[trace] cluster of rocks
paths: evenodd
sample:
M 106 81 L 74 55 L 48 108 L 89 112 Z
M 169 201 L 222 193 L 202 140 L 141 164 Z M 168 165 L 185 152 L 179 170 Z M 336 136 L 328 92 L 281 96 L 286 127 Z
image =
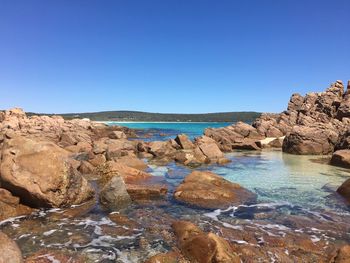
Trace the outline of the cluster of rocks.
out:
M 161 165 L 172 161 L 191 167 L 216 163 L 223 164 L 228 162 L 223 153 L 237 149 L 259 150 L 265 147 L 282 148 L 284 152 L 296 154 L 333 154 L 331 164 L 350 168 L 350 82 L 345 92 L 342 82 L 338 81 L 324 92 L 308 94 L 304 97 L 295 93 L 291 98 L 286 111 L 279 114 L 264 114 L 251 125 L 241 122 L 224 128 L 206 129 L 205 134 L 191 141 L 186 135 L 182 134 L 171 140 L 146 142 L 137 139 L 133 130 L 115 126 L 111 127 L 85 119 L 81 120 L 66 120 L 58 116 L 27 116 L 20 108 L 0 112 L 0 221 L 17 216 L 30 214 L 38 208 L 55 207 L 68 207 L 89 201 L 93 206 L 97 191 L 99 203 L 105 208 L 114 211 L 127 207 L 133 202 L 141 202 L 167 198 L 168 186 L 160 177 L 151 176 L 144 158 Z M 232 183 L 213 173 L 204 171 L 193 171 L 175 188 L 172 198 L 180 203 L 199 208 L 212 209 L 219 209 L 234 205 L 246 204 L 255 201 L 256 195 L 238 184 Z M 179 251 L 158 255 L 148 262 L 187 262 L 240 262 L 240 257 L 226 240 L 213 233 L 206 233 L 191 223 L 181 221 L 173 224 L 173 229 L 178 241 Z M 12 255 L 21 262 L 20 252 L 16 244 L 0 232 L 0 239 L 7 246 L 0 246 L 0 259 L 10 263 L 1 254 Z M 350 202 L 350 178 L 337 191 Z M 92 186 L 90 180 L 97 180 L 98 189 Z
M 222 151 L 227 152 L 237 149 L 254 150 L 259 150 L 266 147 L 281 148 L 284 152 L 292 154 L 309 155 L 328 155 L 332 154 L 330 164 L 346 168 L 350 168 L 350 80 L 345 91 L 342 81 L 338 80 L 323 92 L 317 92 L 308 93 L 305 97 L 298 94 L 293 94 L 290 99 L 287 110 L 279 114 L 263 114 L 250 125 L 245 123 L 241 122 L 222 128 L 210 128 L 205 130 L 205 135 L 213 139 Z M 342 194 L 350 202 L 348 195 L 344 195 L 344 187 L 337 191 Z
M 185 135 L 179 135 L 174 139 L 167 141 L 144 142 L 136 139 L 135 134 L 132 130 L 120 127 L 112 127 L 86 120 L 65 120 L 58 116 L 28 116 L 20 109 L 11 109 L 0 113 L 0 221 L 13 217 L 29 214 L 39 208 L 59 208 L 82 204 L 96 197 L 96 189 L 91 184 L 90 180 L 98 180 L 99 189 L 99 201 L 102 206 L 113 211 L 125 208 L 133 202 L 140 202 L 145 200 L 164 199 L 169 189 L 165 182 L 147 172 L 148 166 L 141 158 L 147 158 L 160 163 L 175 161 L 184 165 L 195 166 L 212 163 L 224 163 L 228 161 L 213 139 L 206 136 L 199 137 L 193 142 Z M 190 175 L 177 190 L 174 198 L 180 202 L 201 207 L 207 202 L 211 208 L 220 208 L 232 202 L 242 203 L 248 200 L 253 194 L 237 185 L 224 180 L 216 175 L 205 172 Z M 207 191 L 211 193 L 211 203 L 206 195 L 199 195 L 195 192 Z M 14 243 L 9 242 L 10 249 L 15 253 L 20 254 Z M 193 191 L 189 185 L 197 185 L 197 190 Z M 88 202 L 89 206 L 94 205 L 93 201 Z
M 214 139 L 223 151 L 231 151 L 234 149 L 242 149 L 255 150 L 260 149 L 265 146 L 282 147 L 284 152 L 295 154 L 310 154 L 314 155 L 331 154 L 334 150 L 349 149 L 350 119 L 350 81 L 345 92 L 342 81 L 338 81 L 333 84 L 324 92 L 310 93 L 303 97 L 299 94 L 293 94 L 288 104 L 287 110 L 279 114 L 263 114 L 250 125 L 242 122 L 223 128 L 214 128 L 206 129 L 205 135 Z M 271 140 L 263 140 L 267 138 L 271 138 Z

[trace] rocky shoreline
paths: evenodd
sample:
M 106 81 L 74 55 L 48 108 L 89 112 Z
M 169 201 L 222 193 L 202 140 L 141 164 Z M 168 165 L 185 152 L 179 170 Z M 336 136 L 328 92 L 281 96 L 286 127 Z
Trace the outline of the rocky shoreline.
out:
M 271 214 L 282 225 L 277 228 L 256 220 L 262 225 L 258 230 L 254 224 L 243 221 L 244 230 L 233 222 L 220 223 L 215 215 L 210 226 L 201 226 L 203 221 L 189 222 L 161 212 L 147 214 L 149 206 L 160 212 L 163 206 L 169 206 L 220 211 L 250 208 L 258 209 L 255 203 L 256 195 L 238 184 L 230 182 L 213 173 L 196 169 L 208 165 L 224 165 L 231 161 L 224 154 L 236 150 L 251 150 L 258 151 L 268 148 L 279 149 L 286 153 L 308 155 L 329 155 L 329 163 L 346 169 L 350 168 L 350 81 L 345 91 L 342 81 L 337 81 L 324 92 L 308 94 L 304 96 L 293 94 L 288 104 L 287 110 L 279 114 L 264 114 L 251 125 L 240 122 L 227 127 L 206 129 L 203 135 L 191 141 L 184 133 L 171 140 L 146 142 L 138 139 L 134 130 L 122 127 L 110 126 L 84 119 L 65 120 L 58 116 L 28 116 L 19 108 L 0 112 L 0 221 L 7 223 L 14 218 L 30 220 L 44 210 L 53 211 L 53 216 L 66 216 L 73 220 L 97 208 L 109 214 L 110 226 L 98 229 L 110 237 L 119 231 L 118 226 L 123 226 L 124 231 L 141 228 L 140 223 L 121 213 L 127 208 L 148 227 L 148 231 L 169 244 L 168 252 L 143 258 L 144 262 L 246 262 L 269 261 L 273 258 L 278 262 L 347 262 L 350 257 L 349 233 L 350 223 L 341 218 L 338 225 L 332 226 L 316 218 L 299 217 L 294 215 L 283 216 Z M 76 253 L 45 249 L 28 253 L 23 256 L 16 243 L 0 231 L 0 262 L 52 262 L 52 258 L 65 262 L 98 262 Z M 148 164 L 163 165 L 172 162 L 185 166 L 192 170 L 181 183 L 173 187 L 162 178 L 148 173 Z M 296 233 L 295 229 L 308 228 L 318 228 L 330 237 L 329 241 L 312 242 L 307 233 Z M 336 190 L 350 205 L 350 178 Z M 127 233 L 130 237 L 135 233 Z

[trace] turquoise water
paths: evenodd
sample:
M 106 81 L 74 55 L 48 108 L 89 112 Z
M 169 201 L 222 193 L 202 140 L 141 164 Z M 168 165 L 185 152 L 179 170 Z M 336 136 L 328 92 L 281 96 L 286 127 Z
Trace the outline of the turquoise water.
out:
M 143 133 L 151 133 L 152 135 L 151 139 L 158 140 L 166 140 L 172 138 L 178 134 L 183 133 L 187 134 L 192 139 L 203 134 L 204 130 L 207 128 L 215 128 L 228 126 L 233 123 L 221 122 L 213 122 L 193 123 L 175 122 L 177 123 L 164 122 L 160 123 L 144 122 L 107 122 L 108 125 L 117 125 L 135 129 L 140 129 L 139 133 L 142 138 Z
M 350 208 L 335 194 L 335 189 L 350 177 L 350 170 L 338 168 L 325 164 L 324 157 L 287 155 L 280 151 L 262 150 L 264 151 L 236 151 L 225 155 L 232 161 L 225 165 L 204 165 L 195 170 L 209 170 L 220 175 L 230 181 L 238 183 L 257 194 L 258 198 L 256 203 L 237 206 L 231 206 L 224 210 L 214 210 L 196 209 L 176 202 L 173 197 L 174 188 L 193 170 L 189 168 L 172 162 L 162 167 L 149 162 L 149 172 L 156 176 L 164 176 L 170 188 L 166 200 L 147 203 L 134 203 L 126 209 L 111 213 L 102 209 L 97 203 L 81 205 L 67 210 L 61 209 L 40 210 L 27 218 L 19 217 L 0 222 L 0 229 L 17 242 L 25 256 L 44 248 L 67 253 L 76 253 L 86 256 L 90 262 L 112 263 L 139 263 L 153 255 L 170 251 L 176 244 L 164 234 L 172 231 L 170 225 L 173 219 L 189 220 L 210 231 L 217 233 L 222 228 L 237 230 L 227 237 L 232 243 L 247 244 L 240 232 L 249 233 L 261 241 L 265 235 L 293 239 L 295 235 L 306 235 L 314 244 L 318 242 L 350 242 L 349 230 L 350 226 Z M 218 127 L 228 125 L 223 123 L 218 124 L 210 123 L 187 124 L 175 123 L 130 123 L 131 126 L 154 132 L 153 138 L 170 138 L 179 133 L 187 133 L 192 137 L 200 135 L 206 127 L 214 125 Z M 121 214 L 136 224 L 129 225 L 112 221 L 110 216 Z M 43 257 L 53 262 L 51 254 L 45 252 Z M 260 262 L 281 262 L 271 259 Z M 167 133 L 161 137 L 159 133 Z
M 230 159 L 230 163 L 223 166 L 219 165 L 211 165 L 198 168 L 195 170 L 209 170 L 220 175 L 229 181 L 238 183 L 257 194 L 259 203 L 281 203 L 288 204 L 292 206 L 299 206 L 308 209 L 323 209 L 336 212 L 345 212 L 349 210 L 340 199 L 337 198 L 335 191 L 350 175 L 349 169 L 343 169 L 319 162 L 319 157 L 301 156 L 285 154 L 280 151 L 239 151 L 226 154 L 226 157 Z M 175 186 L 179 184 L 188 173 L 192 172 L 189 168 L 172 163 L 165 167 L 151 166 L 153 175 L 165 176 L 169 182 Z

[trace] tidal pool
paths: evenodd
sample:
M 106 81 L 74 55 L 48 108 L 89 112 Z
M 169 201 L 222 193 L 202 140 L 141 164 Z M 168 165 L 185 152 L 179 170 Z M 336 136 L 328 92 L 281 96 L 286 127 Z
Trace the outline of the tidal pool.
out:
M 243 246 L 266 249 L 269 260 L 279 260 L 271 244 L 271 238 L 280 239 L 290 247 L 290 243 L 308 240 L 314 246 L 322 250 L 335 243 L 350 243 L 350 210 L 335 192 L 336 188 L 350 176 L 349 170 L 330 166 L 324 163 L 324 157 L 297 156 L 285 154 L 279 151 L 271 151 L 251 152 L 243 151 L 226 154 L 232 162 L 224 166 L 216 165 L 203 166 L 195 169 L 212 171 L 231 181 L 236 182 L 256 193 L 258 197 L 257 203 L 238 206 L 232 206 L 222 210 L 212 210 L 196 209 L 175 202 L 172 197 L 173 190 L 192 169 L 172 163 L 165 166 L 158 166 L 150 163 L 150 172 L 157 176 L 163 176 L 169 185 L 169 193 L 166 200 L 161 200 L 135 204 L 121 211 L 110 213 L 101 209 L 97 201 L 68 209 L 41 210 L 28 217 L 13 218 L 0 223 L 1 230 L 17 241 L 25 257 L 42 250 L 42 256 L 50 260 L 58 260 L 56 253 L 63 253 L 69 257 L 84 256 L 84 262 L 143 262 L 149 257 L 158 253 L 170 251 L 177 245 L 171 227 L 172 221 L 180 219 L 193 221 L 204 230 L 217 233 L 229 240 L 238 247 Z M 282 251 L 288 256 L 291 252 L 286 248 Z

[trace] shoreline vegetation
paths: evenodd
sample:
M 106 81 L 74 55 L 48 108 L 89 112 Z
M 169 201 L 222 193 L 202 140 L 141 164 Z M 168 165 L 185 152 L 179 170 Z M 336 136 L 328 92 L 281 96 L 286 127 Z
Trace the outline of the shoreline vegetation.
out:
M 241 121 L 250 123 L 252 122 L 261 115 L 261 113 L 252 111 L 234 112 L 202 113 L 204 114 L 188 114 L 166 113 L 155 113 L 135 111 L 102 111 L 100 112 L 74 113 L 58 114 L 50 114 L 27 112 L 27 116 L 32 116 L 36 115 L 43 116 L 43 115 L 50 116 L 62 116 L 64 119 L 69 120 L 77 118 L 87 118 L 93 121 L 116 122 L 172 122 L 176 123 L 185 122 L 193 123 L 208 122 L 234 122 Z

